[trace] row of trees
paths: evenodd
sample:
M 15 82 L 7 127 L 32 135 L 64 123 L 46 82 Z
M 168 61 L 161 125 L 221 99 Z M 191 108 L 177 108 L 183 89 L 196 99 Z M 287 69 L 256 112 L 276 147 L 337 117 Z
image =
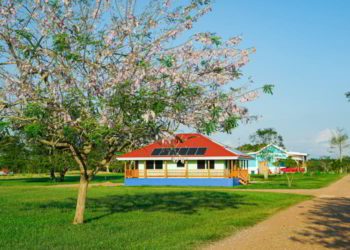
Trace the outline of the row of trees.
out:
M 12 134 L 1 132 L 0 147 L 0 169 L 7 169 L 12 172 L 17 173 L 50 173 L 50 176 L 53 181 L 64 181 L 64 177 L 68 170 L 77 169 L 77 165 L 67 152 L 58 150 L 52 147 L 45 146 L 38 143 L 28 143 L 25 137 L 18 134 Z M 58 172 L 59 176 L 55 176 Z
M 342 161 L 341 163 L 339 159 L 335 159 L 330 157 L 322 157 L 315 159 L 310 159 L 308 162 L 308 170 L 312 172 L 323 172 L 327 173 L 334 172 L 341 173 L 346 172 L 346 173 L 350 172 L 350 158 L 349 156 L 345 156 Z

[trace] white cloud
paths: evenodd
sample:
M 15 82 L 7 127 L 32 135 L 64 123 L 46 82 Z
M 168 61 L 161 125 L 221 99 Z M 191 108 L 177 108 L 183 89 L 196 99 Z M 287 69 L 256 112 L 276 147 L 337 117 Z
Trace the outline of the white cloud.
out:
M 334 130 L 328 128 L 326 129 L 325 129 L 319 132 L 315 139 L 315 142 L 321 144 L 328 143 L 331 138 L 332 134 L 333 134 Z

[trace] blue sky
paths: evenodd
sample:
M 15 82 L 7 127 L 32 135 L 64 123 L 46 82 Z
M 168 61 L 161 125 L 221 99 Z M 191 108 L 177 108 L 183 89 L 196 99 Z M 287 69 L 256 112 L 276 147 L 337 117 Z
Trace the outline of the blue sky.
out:
M 255 47 L 258 51 L 251 57 L 251 61 L 243 70 L 245 77 L 252 76 L 256 84 L 271 83 L 275 85 L 275 92 L 273 96 L 264 96 L 249 105 L 251 114 L 262 115 L 259 120 L 250 124 L 243 124 L 230 135 L 222 134 L 214 134 L 213 138 L 223 143 L 234 146 L 248 142 L 248 136 L 259 128 L 273 127 L 281 133 L 289 150 L 307 152 L 314 156 L 330 155 L 329 148 L 327 143 L 331 130 L 338 127 L 345 128 L 350 134 L 350 104 L 345 98 L 344 93 L 350 90 L 350 28 L 350 1 L 344 0 L 286 0 L 282 1 L 274 0 L 217 0 L 213 5 L 213 11 L 199 21 L 194 27 L 194 31 L 207 31 L 216 32 L 225 38 L 235 35 L 242 35 L 244 40 L 241 47 Z

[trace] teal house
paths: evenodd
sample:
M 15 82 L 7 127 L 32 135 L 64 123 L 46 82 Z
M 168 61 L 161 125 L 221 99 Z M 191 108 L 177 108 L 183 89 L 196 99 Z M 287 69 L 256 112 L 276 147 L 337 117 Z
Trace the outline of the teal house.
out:
M 253 158 L 248 161 L 248 170 L 250 174 L 257 174 L 262 173 L 262 170 L 267 167 L 270 173 L 280 173 L 280 169 L 285 167 L 281 165 L 276 167 L 276 162 L 281 159 L 286 159 L 289 157 L 299 162 L 300 162 L 301 166 L 305 166 L 305 163 L 307 159 L 308 154 L 304 153 L 288 151 L 287 150 L 273 144 L 270 144 L 255 152 L 251 152 L 247 153 Z

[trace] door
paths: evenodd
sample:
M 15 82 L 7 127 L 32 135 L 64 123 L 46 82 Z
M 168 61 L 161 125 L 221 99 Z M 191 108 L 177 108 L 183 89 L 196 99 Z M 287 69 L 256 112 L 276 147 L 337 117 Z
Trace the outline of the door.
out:
M 266 161 L 260 161 L 259 163 L 258 170 L 259 174 L 264 174 L 264 173 L 269 171 L 268 162 Z

